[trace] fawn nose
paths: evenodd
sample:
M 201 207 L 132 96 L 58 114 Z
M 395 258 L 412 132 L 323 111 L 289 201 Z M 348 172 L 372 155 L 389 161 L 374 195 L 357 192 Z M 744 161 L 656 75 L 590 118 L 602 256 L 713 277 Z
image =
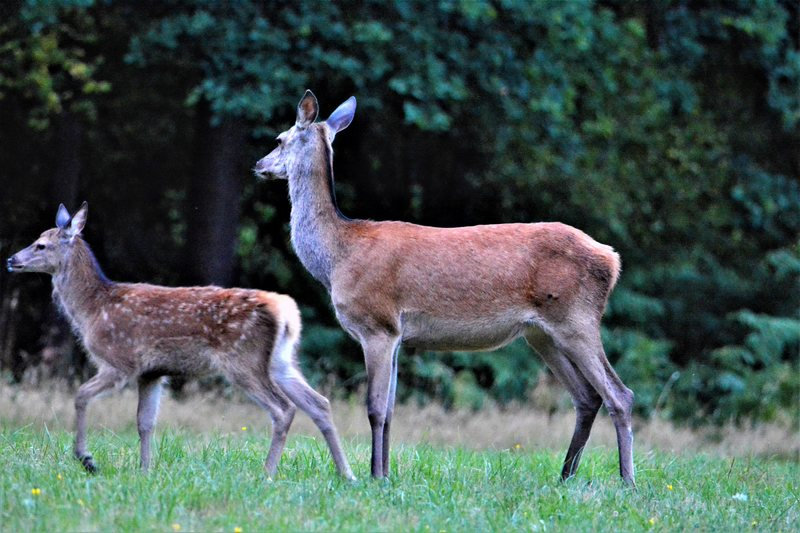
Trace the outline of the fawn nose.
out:
M 11 272 L 13 271 L 12 262 L 13 257 L 7 260 L 7 269 L 10 273 Z

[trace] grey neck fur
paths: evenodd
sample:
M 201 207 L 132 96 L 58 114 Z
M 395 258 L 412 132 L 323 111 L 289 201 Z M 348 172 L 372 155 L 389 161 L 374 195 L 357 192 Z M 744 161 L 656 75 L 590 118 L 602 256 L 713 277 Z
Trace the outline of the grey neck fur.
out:
M 62 266 L 53 276 L 53 298 L 61 310 L 70 322 L 74 330 L 79 333 L 95 308 L 99 293 L 111 284 L 104 276 L 87 244 L 77 237 Z
M 339 238 L 339 232 L 350 222 L 341 216 L 334 203 L 332 192 L 332 152 L 324 136 L 324 130 L 314 134 L 308 142 L 313 143 L 311 150 L 312 156 L 298 160 L 289 173 L 289 190 L 292 207 L 291 212 L 291 241 L 295 251 L 305 268 L 330 291 L 331 287 L 331 274 L 337 260 L 337 252 L 345 241 Z

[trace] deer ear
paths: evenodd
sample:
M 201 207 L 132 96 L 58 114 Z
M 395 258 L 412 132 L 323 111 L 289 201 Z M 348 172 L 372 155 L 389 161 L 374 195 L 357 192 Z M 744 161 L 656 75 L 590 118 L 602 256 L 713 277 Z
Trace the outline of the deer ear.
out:
M 69 228 L 67 230 L 68 235 L 71 240 L 82 232 L 86 222 L 88 211 L 88 203 L 84 201 L 80 208 L 73 216 L 70 222 Z
M 60 229 L 64 229 L 69 222 L 71 217 L 69 213 L 63 204 L 60 204 L 57 212 L 56 221 L 56 226 Z
M 356 98 L 352 95 L 334 111 L 327 120 L 326 122 L 330 127 L 334 135 L 349 126 L 353 119 L 356 108 Z
M 304 128 L 310 125 L 316 120 L 318 113 L 318 103 L 316 97 L 310 90 L 306 90 L 305 94 L 299 103 L 297 109 L 297 113 L 296 126 L 299 128 Z

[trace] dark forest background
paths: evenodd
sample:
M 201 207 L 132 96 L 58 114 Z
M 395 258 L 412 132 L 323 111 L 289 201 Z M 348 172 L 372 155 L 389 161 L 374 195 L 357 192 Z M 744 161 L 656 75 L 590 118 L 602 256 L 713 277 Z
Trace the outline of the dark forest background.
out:
M 622 253 L 624 274 L 611 300 L 603 333 L 608 356 L 636 395 L 639 414 L 661 413 L 693 423 L 775 419 L 800 408 L 800 4 L 795 0 L 536 1 L 532 0 L 163 1 L 7 0 L 0 4 L 0 258 L 4 260 L 52 225 L 60 201 L 73 210 L 85 199 L 91 204 L 86 236 L 111 279 L 176 285 L 213 283 L 278 290 L 292 295 L 302 305 L 305 323 L 302 363 L 311 380 L 346 395 L 365 383 L 362 355 L 335 322 L 325 291 L 303 269 L 288 245 L 289 205 L 285 182 L 256 182 L 249 169 L 274 146 L 274 136 L 293 123 L 296 104 L 307 87 L 315 91 L 325 117 L 348 96 L 357 95 L 359 106 L 353 125 L 335 140 L 337 192 L 343 212 L 353 218 L 398 219 L 443 226 L 518 221 L 560 221 L 576 226 Z M 50 279 L 42 275 L 11 275 L 0 272 L 0 368 L 7 383 L 57 376 L 76 382 L 93 372 L 50 302 Z M 478 408 L 488 397 L 500 402 L 527 399 L 544 369 L 523 343 L 489 354 L 411 354 L 401 357 L 401 397 Z

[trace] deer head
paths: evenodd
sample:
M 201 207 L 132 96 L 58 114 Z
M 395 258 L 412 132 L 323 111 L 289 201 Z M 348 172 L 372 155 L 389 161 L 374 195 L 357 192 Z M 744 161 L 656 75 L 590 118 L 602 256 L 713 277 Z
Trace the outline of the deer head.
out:
M 85 201 L 72 217 L 62 203 L 59 207 L 56 218 L 56 227 L 43 232 L 32 244 L 10 257 L 7 262 L 7 268 L 9 272 L 40 272 L 54 274 L 62 267 L 73 245 L 75 238 L 80 235 L 85 225 L 88 211 L 88 205 Z
M 307 153 L 310 145 L 317 142 L 319 134 L 315 133 L 321 129 L 327 142 L 331 143 L 338 132 L 346 128 L 352 121 L 356 107 L 356 97 L 351 97 L 339 106 L 325 122 L 315 123 L 319 110 L 317 99 L 311 91 L 307 90 L 298 105 L 296 122 L 294 126 L 278 135 L 277 140 L 278 146 L 270 153 L 258 161 L 254 169 L 256 176 L 263 179 L 288 179 L 290 175 L 295 175 L 294 170 L 308 160 Z

